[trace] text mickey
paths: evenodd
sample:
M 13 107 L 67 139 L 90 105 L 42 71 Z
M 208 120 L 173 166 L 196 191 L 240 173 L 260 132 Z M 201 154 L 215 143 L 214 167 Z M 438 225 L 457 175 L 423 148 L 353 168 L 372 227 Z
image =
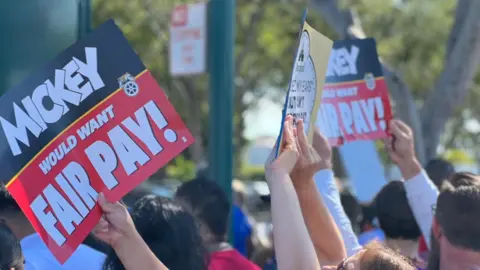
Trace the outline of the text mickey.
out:
M 70 61 L 61 69 L 56 69 L 53 82 L 49 79 L 35 88 L 30 96 L 25 97 L 21 101 L 24 108 L 22 109 L 17 103 L 13 102 L 13 109 L 14 121 L 13 123 L 0 116 L 0 123 L 12 153 L 15 157 L 23 153 L 19 145 L 20 142 L 29 147 L 30 143 L 28 136 L 27 129 L 37 138 L 48 129 L 48 124 L 53 124 L 60 120 L 69 110 L 69 105 L 79 106 L 85 99 L 95 91 L 105 86 L 103 81 L 98 72 L 97 61 L 97 49 L 93 47 L 86 47 L 85 50 L 86 59 L 85 63 L 75 57 Z
M 336 49 L 332 49 L 328 64 L 326 76 L 329 77 L 333 76 L 337 76 L 356 75 L 357 73 L 357 60 L 360 50 L 357 46 L 351 45 L 350 51 L 345 47 L 340 48 Z

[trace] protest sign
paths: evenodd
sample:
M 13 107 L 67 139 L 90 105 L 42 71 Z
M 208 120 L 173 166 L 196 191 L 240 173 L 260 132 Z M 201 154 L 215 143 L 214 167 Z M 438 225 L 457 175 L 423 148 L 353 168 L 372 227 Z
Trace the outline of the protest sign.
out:
M 305 130 L 310 143 L 313 137 L 314 126 L 321 100 L 321 94 L 325 80 L 325 76 L 329 57 L 332 47 L 332 41 L 318 32 L 305 21 L 306 17 L 306 11 L 305 11 L 299 36 L 297 50 L 295 56 L 292 72 L 283 112 L 282 121 L 277 150 L 277 156 L 281 146 L 279 143 L 282 139 L 283 127 L 283 122 L 286 115 L 292 115 L 294 120 L 303 119 Z
M 318 113 L 316 124 L 329 140 L 332 146 L 337 146 L 347 142 L 359 140 L 374 140 L 387 137 L 387 124 L 392 118 L 392 114 L 388 91 L 379 62 L 374 39 L 370 39 L 335 41 L 333 47 L 326 74 L 326 82 L 322 95 L 321 107 Z
M 104 192 L 108 200 L 117 201 L 136 186 L 195 141 L 151 74 L 144 66 L 114 22 L 110 20 L 84 39 L 69 48 L 54 60 L 8 91 L 0 100 L 0 140 L 1 154 L 0 171 L 8 189 L 40 236 L 60 262 L 64 263 L 95 226 L 101 215 L 101 210 L 96 202 L 98 193 Z

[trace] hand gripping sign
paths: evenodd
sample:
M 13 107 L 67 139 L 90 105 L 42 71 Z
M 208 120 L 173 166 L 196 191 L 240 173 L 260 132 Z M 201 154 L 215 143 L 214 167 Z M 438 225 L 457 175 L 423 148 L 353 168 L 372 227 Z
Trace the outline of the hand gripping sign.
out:
M 301 29 L 290 82 L 282 115 L 282 121 L 277 150 L 277 156 L 281 146 L 279 143 L 282 139 L 283 127 L 283 122 L 286 115 L 292 115 L 294 120 L 303 119 L 306 133 L 310 143 L 313 137 L 313 130 L 321 100 L 321 95 L 324 83 L 328 60 L 332 46 L 332 41 L 325 37 L 310 26 L 306 21 L 306 10 L 302 19 Z
M 392 114 L 388 91 L 379 62 L 374 39 L 334 41 L 326 75 L 326 83 L 323 89 L 321 106 L 318 112 L 316 124 L 327 137 L 332 145 L 336 146 L 348 142 L 359 140 L 376 140 L 387 136 L 387 124 L 392 118 Z
M 143 65 L 114 22 L 110 20 L 84 39 L 68 49 L 54 60 L 9 91 L 0 100 L 0 136 L 1 154 L 0 171 L 8 189 L 38 233 L 59 261 L 64 263 L 94 227 L 101 216 L 101 210 L 96 202 L 98 194 L 103 191 L 108 199 L 116 201 L 193 143 L 194 139 L 150 73 Z

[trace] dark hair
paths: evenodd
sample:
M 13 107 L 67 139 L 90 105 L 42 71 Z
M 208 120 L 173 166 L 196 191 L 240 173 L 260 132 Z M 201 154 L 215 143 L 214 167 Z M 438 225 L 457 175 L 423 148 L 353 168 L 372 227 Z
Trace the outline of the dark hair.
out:
M 406 192 L 403 183 L 400 181 L 393 181 L 385 185 L 377 195 L 376 200 L 375 199 L 378 219 L 381 229 L 385 232 L 386 236 L 393 239 L 403 239 L 416 240 L 420 237 L 421 232 L 410 207 L 406 196 Z
M 187 269 L 202 270 L 206 270 L 208 266 L 208 254 L 203 244 L 193 217 L 179 205 L 170 199 L 154 195 L 147 195 L 136 202 L 132 210 L 132 217 L 137 230 L 151 250 L 166 267 L 171 270 L 183 270 Z M 105 263 L 104 268 L 110 270 L 125 269 L 116 255 L 111 249 Z
M 437 200 L 437 204 L 435 214 L 436 219 L 441 229 L 443 234 L 452 245 L 475 251 L 480 253 L 480 176 L 469 173 L 455 173 L 450 179 L 443 184 L 441 192 Z
M 0 222 L 0 269 L 10 269 L 12 268 L 16 270 L 24 270 L 24 259 L 19 241 L 14 234 L 10 229 L 4 222 Z
M 346 190 L 340 193 L 340 195 L 341 203 L 345 211 L 345 212 L 349 219 L 354 230 L 358 232 L 360 229 L 360 222 L 362 218 L 362 208 L 355 197 L 352 195 L 350 191 Z
M 4 214 L 21 213 L 21 210 L 19 206 L 8 191 L 4 185 L 0 184 L 0 214 Z
M 412 261 L 405 257 L 404 257 L 383 245 L 375 241 L 374 241 L 364 247 L 365 252 L 363 254 L 360 260 L 360 269 L 377 270 L 415 270 L 416 268 L 412 262 Z
M 177 190 L 175 198 L 186 204 L 197 220 L 199 222 L 207 227 L 217 242 L 225 241 L 226 237 L 229 220 L 230 204 L 226 195 L 218 184 L 204 177 L 199 177 L 183 184 Z
M 362 233 L 366 226 L 376 226 L 375 221 L 378 217 L 375 202 L 372 202 L 372 203 L 361 205 L 362 217 L 359 225 L 361 229 Z
M 433 159 L 429 161 L 425 168 L 426 171 L 429 177 L 434 183 L 438 188 L 441 188 L 443 182 L 449 179 L 451 175 L 455 174 L 455 168 L 453 164 L 446 160 L 439 158 L 435 159 Z
M 102 253 L 106 253 L 110 250 L 109 249 L 108 245 L 107 245 L 98 239 L 91 233 L 84 239 L 83 244 Z

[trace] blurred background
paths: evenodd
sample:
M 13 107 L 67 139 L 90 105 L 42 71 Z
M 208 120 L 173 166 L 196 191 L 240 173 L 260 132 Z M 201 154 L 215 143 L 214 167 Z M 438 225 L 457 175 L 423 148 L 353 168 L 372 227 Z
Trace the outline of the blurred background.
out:
M 351 38 L 372 37 L 376 39 L 396 116 L 410 124 L 415 132 L 419 159 L 424 163 L 435 157 L 442 157 L 454 163 L 458 170 L 478 172 L 480 156 L 480 77 L 478 71 L 480 56 L 480 16 L 468 14 L 470 0 L 421 1 L 399 0 L 213 0 L 210 2 L 229 1 L 233 3 L 235 35 L 232 51 L 234 60 L 232 133 L 233 153 L 232 170 L 236 191 L 245 194 L 248 211 L 254 219 L 268 220 L 263 211 L 265 202 L 259 198 L 269 193 L 263 175 L 263 166 L 278 133 L 284 97 L 291 70 L 301 14 L 305 7 L 309 8 L 307 20 L 316 29 L 333 40 Z M 0 2 L 0 40 L 0 93 L 22 80 L 32 71 L 39 67 L 109 18 L 113 18 L 123 31 L 132 46 L 163 88 L 195 137 L 197 142 L 185 152 L 156 173 L 125 200 L 133 200 L 147 191 L 170 197 L 180 182 L 189 180 L 208 167 L 209 132 L 229 127 L 215 126 L 209 128 L 210 90 L 209 80 L 215 80 L 214 75 L 202 74 L 193 76 L 173 77 L 169 71 L 169 28 L 171 13 L 176 5 L 200 1 L 161 0 L 17 0 Z M 357 195 L 362 202 L 369 202 L 381 186 L 388 181 L 401 178 L 398 171 L 387 158 L 381 142 L 366 142 L 335 150 L 335 169 L 341 185 Z M 354 177 L 356 171 L 366 170 L 356 162 L 360 155 L 369 162 L 377 164 L 375 176 Z M 217 57 L 228 57 L 223 50 L 216 50 Z

